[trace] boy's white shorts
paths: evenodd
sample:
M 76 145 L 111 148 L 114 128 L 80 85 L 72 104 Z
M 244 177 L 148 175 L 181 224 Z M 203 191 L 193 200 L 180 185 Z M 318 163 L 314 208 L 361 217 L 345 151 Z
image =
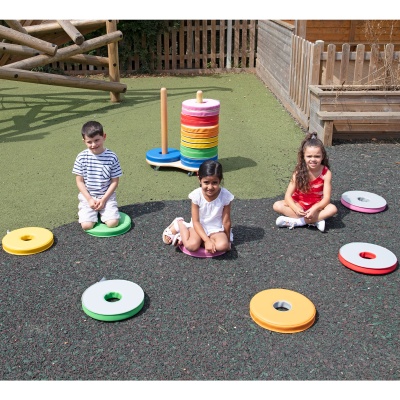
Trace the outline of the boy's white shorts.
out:
M 115 219 L 120 219 L 120 216 L 117 204 L 115 191 L 110 197 L 106 203 L 105 208 L 99 211 L 93 210 L 89 205 L 85 197 L 80 192 L 78 195 L 79 202 L 78 209 L 79 223 L 86 222 L 98 222 L 98 215 L 100 212 L 100 217 L 102 222 Z

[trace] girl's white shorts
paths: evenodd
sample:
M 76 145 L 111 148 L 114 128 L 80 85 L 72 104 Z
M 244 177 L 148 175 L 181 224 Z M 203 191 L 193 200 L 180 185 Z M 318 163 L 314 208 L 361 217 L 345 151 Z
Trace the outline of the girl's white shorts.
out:
M 204 230 L 208 237 L 209 236 L 213 233 L 222 232 L 224 232 L 224 229 L 221 225 L 221 228 L 206 229 L 208 228 L 204 226 L 203 227 Z M 185 226 L 188 228 L 193 228 L 193 224 L 191 220 L 190 222 L 184 222 Z M 231 228 L 230 233 L 230 238 L 229 240 L 232 244 L 233 240 L 233 233 Z

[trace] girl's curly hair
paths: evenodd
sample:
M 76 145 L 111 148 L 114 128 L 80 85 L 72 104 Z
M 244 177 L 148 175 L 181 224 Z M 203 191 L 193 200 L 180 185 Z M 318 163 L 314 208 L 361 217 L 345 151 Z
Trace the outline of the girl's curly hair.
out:
M 322 165 L 326 166 L 330 169 L 329 163 L 329 159 L 324 146 L 321 140 L 317 138 L 317 134 L 315 132 L 307 134 L 301 143 L 298 153 L 297 158 L 297 164 L 294 171 L 295 177 L 295 185 L 297 189 L 306 194 L 310 190 L 308 169 L 304 159 L 304 152 L 307 147 L 320 147 L 322 154 Z

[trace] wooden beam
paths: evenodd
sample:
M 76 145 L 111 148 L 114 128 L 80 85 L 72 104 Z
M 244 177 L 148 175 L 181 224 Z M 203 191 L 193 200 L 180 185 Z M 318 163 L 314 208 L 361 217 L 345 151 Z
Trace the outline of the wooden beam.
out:
M 306 34 L 307 20 L 295 20 L 295 35 L 296 35 L 305 39 L 306 39 Z
M 349 59 L 351 61 L 355 61 L 357 58 L 357 53 L 356 51 L 354 52 L 350 52 Z M 364 55 L 364 60 L 368 62 L 371 58 L 371 52 L 365 52 Z M 335 55 L 335 60 L 342 60 L 342 52 L 336 52 Z M 327 52 L 323 52 L 321 55 L 321 61 L 326 61 L 328 58 Z M 380 53 L 378 50 L 377 56 L 381 58 L 385 58 L 386 54 L 386 53 L 382 51 Z M 400 58 L 400 51 L 396 51 L 393 53 L 393 57 L 398 58 Z
M 117 42 L 113 42 L 108 45 L 109 73 L 109 77 L 111 82 L 120 82 L 119 62 L 118 51 L 118 46 Z M 112 34 L 117 31 L 117 24 L 115 20 L 107 20 L 106 25 L 106 29 L 108 34 Z M 112 102 L 120 102 L 120 97 L 118 92 L 110 92 L 110 97 Z
M 349 36 L 348 40 L 350 43 L 354 42 L 355 38 L 357 22 L 356 20 L 351 20 L 350 23 Z
M 0 79 L 28 82 L 31 83 L 51 85 L 69 87 L 80 88 L 113 92 L 122 93 L 126 93 L 127 85 L 116 82 L 109 82 L 101 80 L 72 77 L 60 75 L 21 70 L 19 69 L 4 67 L 0 67 Z
M 21 24 L 18 20 L 4 20 L 9 27 L 19 32 L 26 34 L 28 34 L 28 33 L 24 27 Z
M 30 35 L 41 34 L 56 32 L 62 31 L 63 29 L 58 22 L 51 22 L 35 25 L 26 26 L 25 29 Z M 100 27 L 105 25 L 106 20 L 70 20 L 71 24 L 78 29 L 82 27 L 86 27 L 96 29 Z
M 14 30 L 10 28 L 0 25 L 0 37 L 2 37 L 16 43 L 28 46 L 41 51 L 45 53 L 53 56 L 57 51 L 57 46 L 48 42 Z
M 64 30 L 73 41 L 75 44 L 80 45 L 84 42 L 85 38 L 84 37 L 79 31 L 70 21 L 66 20 L 57 20 L 58 23 Z
M 0 55 L 4 54 L 8 54 L 21 56 L 25 58 L 32 57 L 41 54 L 38 50 L 25 46 L 11 44 L 2 42 L 0 45 Z M 69 63 L 86 64 L 97 66 L 106 67 L 108 68 L 109 64 L 109 60 L 108 57 L 95 56 L 83 54 L 77 54 L 79 55 L 72 56 L 62 61 Z
M 79 46 L 75 44 L 64 48 L 59 49 L 56 55 L 52 57 L 45 55 L 39 55 L 31 58 L 27 60 L 23 60 L 12 63 L 6 66 L 10 68 L 23 69 L 30 69 L 48 64 L 69 58 L 75 55 L 89 51 L 117 41 L 121 40 L 123 36 L 121 31 L 117 31 L 95 38 L 86 41 L 83 44 Z
M 9 54 L 21 56 L 26 57 L 30 57 L 35 56 L 41 54 L 41 52 L 37 50 L 30 47 L 3 42 L 1 43 L 0 44 L 0 54 Z
M 318 111 L 317 114 L 320 119 L 325 121 L 346 120 L 374 121 L 375 120 L 390 120 L 394 119 L 399 120 L 400 118 L 400 112 L 396 112 L 386 111 L 378 112 L 366 111 L 362 112 L 358 111 L 340 112 L 322 111 Z
M 109 68 L 109 58 L 107 57 L 95 56 L 84 54 L 79 54 L 63 60 L 63 61 L 68 63 L 85 64 L 96 66 L 105 67 Z

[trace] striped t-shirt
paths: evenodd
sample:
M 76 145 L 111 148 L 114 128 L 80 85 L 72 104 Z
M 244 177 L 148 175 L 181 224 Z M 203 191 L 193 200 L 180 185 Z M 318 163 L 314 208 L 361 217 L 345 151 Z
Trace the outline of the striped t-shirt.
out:
M 77 155 L 73 168 L 72 173 L 83 177 L 87 189 L 91 196 L 94 196 L 100 198 L 104 195 L 111 183 L 111 179 L 122 176 L 122 172 L 118 158 L 115 153 L 107 149 L 102 153 L 98 155 L 93 154 L 89 149 L 85 149 Z

